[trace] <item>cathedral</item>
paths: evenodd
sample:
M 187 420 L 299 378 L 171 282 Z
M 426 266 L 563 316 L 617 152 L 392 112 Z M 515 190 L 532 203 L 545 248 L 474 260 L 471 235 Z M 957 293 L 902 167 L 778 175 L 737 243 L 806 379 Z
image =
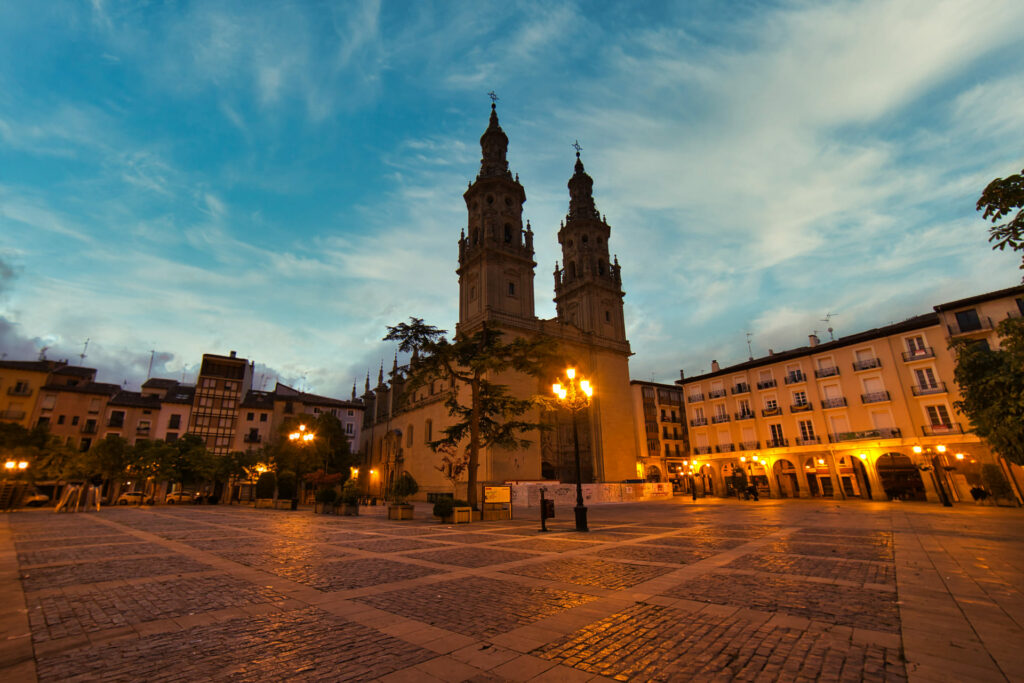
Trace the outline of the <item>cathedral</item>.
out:
M 459 316 L 457 334 L 471 334 L 485 324 L 509 337 L 547 336 L 556 340 L 563 358 L 591 381 L 596 390 L 591 405 L 578 416 L 583 482 L 618 482 L 638 478 L 640 455 L 636 441 L 628 365 L 631 353 L 625 330 L 620 265 L 609 257 L 610 227 L 595 205 L 592 179 L 586 172 L 577 148 L 574 172 L 568 183 L 570 208 L 556 235 L 562 250 L 561 268 L 556 262 L 554 273 L 555 318 L 538 319 L 534 305 L 534 234 L 529 222 L 523 225 L 524 188 L 510 171 L 507 157 L 508 141 L 492 102 L 489 125 L 481 137 L 481 169 L 464 194 L 468 221 L 458 241 Z M 398 471 L 408 471 L 420 484 L 420 499 L 435 493 L 452 493 L 465 498 L 465 480 L 457 486 L 440 471 L 441 456 L 428 445 L 450 421 L 443 401 L 450 387 L 439 381 L 408 396 L 396 358 L 386 382 L 382 367 L 374 388 L 367 377 L 363 399 L 366 406 L 359 450 L 363 457 L 360 481 L 372 495 L 383 492 Z M 532 443 L 525 449 L 482 448 L 480 455 L 479 483 L 546 480 L 575 482 L 574 455 L 570 417 L 559 411 L 542 415 L 538 412 L 524 419 L 552 426 L 524 436 Z M 550 393 L 552 380 L 510 372 L 491 380 L 508 386 L 512 394 L 521 398 Z

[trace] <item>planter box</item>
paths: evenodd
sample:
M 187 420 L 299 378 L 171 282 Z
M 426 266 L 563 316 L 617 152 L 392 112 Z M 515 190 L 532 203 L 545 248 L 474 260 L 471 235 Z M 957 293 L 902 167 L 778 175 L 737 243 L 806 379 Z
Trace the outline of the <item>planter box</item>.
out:
M 473 520 L 474 512 L 471 507 L 455 507 L 453 510 L 453 514 L 451 518 L 445 518 L 446 521 L 451 520 L 450 523 L 456 524 L 463 523 L 469 523 Z
M 255 500 L 255 508 L 275 508 L 275 503 L 274 499 L 259 499 L 259 498 Z
M 343 503 L 337 507 L 337 514 L 345 516 L 359 516 L 359 504 L 353 504 L 351 505 Z
M 275 504 L 275 509 L 284 510 L 292 510 L 292 502 L 290 499 L 282 500 L 278 499 Z
M 507 508 L 501 503 L 484 503 L 483 507 L 482 516 L 482 521 L 495 521 L 511 519 L 511 510 Z
M 413 519 L 414 506 L 409 504 L 393 504 L 388 506 L 388 519 L 395 520 L 409 520 Z

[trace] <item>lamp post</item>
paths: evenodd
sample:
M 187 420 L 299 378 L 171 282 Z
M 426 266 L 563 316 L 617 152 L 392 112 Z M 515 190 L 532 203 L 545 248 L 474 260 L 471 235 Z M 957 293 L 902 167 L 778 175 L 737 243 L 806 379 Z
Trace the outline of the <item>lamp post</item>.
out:
M 308 431 L 305 424 L 300 424 L 297 430 L 288 434 L 289 441 L 299 446 L 303 446 L 311 444 L 315 438 L 315 433 Z M 298 498 L 292 498 L 292 510 L 297 509 L 298 502 Z M 326 463 L 325 461 L 324 474 L 326 474 Z M 305 487 L 303 483 L 303 494 L 305 494 Z
M 587 509 L 583 503 L 580 456 L 577 423 L 577 413 L 590 405 L 593 389 L 589 381 L 577 376 L 575 368 L 567 368 L 566 373 L 567 382 L 563 385 L 559 380 L 553 384 L 552 389 L 558 400 L 571 412 L 572 420 L 576 477 L 576 495 L 575 518 L 577 531 L 588 531 L 587 516 Z
M 929 446 L 923 447 L 918 445 L 913 447 L 914 453 L 927 455 L 932 466 L 918 465 L 922 471 L 931 471 L 932 476 L 941 504 L 946 507 L 952 507 L 952 503 L 949 496 L 939 475 L 939 471 L 941 466 L 939 462 L 939 455 L 945 453 L 947 449 L 945 445 L 940 444 L 933 448 Z

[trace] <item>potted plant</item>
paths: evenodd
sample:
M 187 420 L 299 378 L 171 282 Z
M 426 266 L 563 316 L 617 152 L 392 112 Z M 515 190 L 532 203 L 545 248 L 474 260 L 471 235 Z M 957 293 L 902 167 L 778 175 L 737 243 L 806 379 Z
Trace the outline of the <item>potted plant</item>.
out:
M 274 498 L 274 493 L 277 485 L 277 481 L 275 473 L 270 471 L 261 473 L 256 484 L 256 495 L 255 508 L 273 508 L 275 503 Z
M 293 504 L 297 489 L 297 481 L 294 473 L 289 471 L 284 471 L 279 474 L 277 482 L 278 494 L 276 505 L 276 509 L 297 509 L 297 505 Z
M 395 479 L 390 489 L 390 497 L 392 502 L 388 507 L 388 519 L 398 520 L 413 519 L 414 506 L 405 501 L 410 496 L 415 495 L 418 491 L 418 484 L 409 472 L 402 471 Z
M 435 502 L 433 512 L 434 516 L 439 518 L 443 523 L 454 524 L 471 522 L 473 518 L 473 511 L 468 502 L 463 500 L 456 500 L 446 497 L 439 499 Z
M 454 502 L 453 498 L 445 496 L 436 500 L 433 509 L 433 516 L 440 519 L 443 523 L 451 523 L 454 506 Z
M 324 488 L 317 490 L 315 496 L 315 513 L 328 514 L 334 512 L 334 505 L 338 495 L 334 488 Z
M 341 488 L 341 493 L 338 499 L 338 506 L 340 514 L 346 516 L 358 516 L 360 495 L 358 485 L 355 480 L 350 480 Z

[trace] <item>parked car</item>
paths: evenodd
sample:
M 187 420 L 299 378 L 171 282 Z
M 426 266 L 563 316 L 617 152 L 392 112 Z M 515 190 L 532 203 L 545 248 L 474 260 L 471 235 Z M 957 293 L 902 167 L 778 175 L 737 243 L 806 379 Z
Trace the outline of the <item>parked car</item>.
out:
M 141 492 L 123 492 L 118 498 L 116 502 L 117 505 L 141 505 L 144 501 L 144 494 Z
M 26 494 L 22 501 L 22 505 L 29 507 L 37 507 L 45 505 L 49 500 L 49 496 L 41 493 L 37 490 L 32 490 Z
M 195 494 L 187 491 L 175 491 L 168 494 L 165 498 L 165 504 L 180 504 L 184 503 L 187 504 L 194 502 Z

